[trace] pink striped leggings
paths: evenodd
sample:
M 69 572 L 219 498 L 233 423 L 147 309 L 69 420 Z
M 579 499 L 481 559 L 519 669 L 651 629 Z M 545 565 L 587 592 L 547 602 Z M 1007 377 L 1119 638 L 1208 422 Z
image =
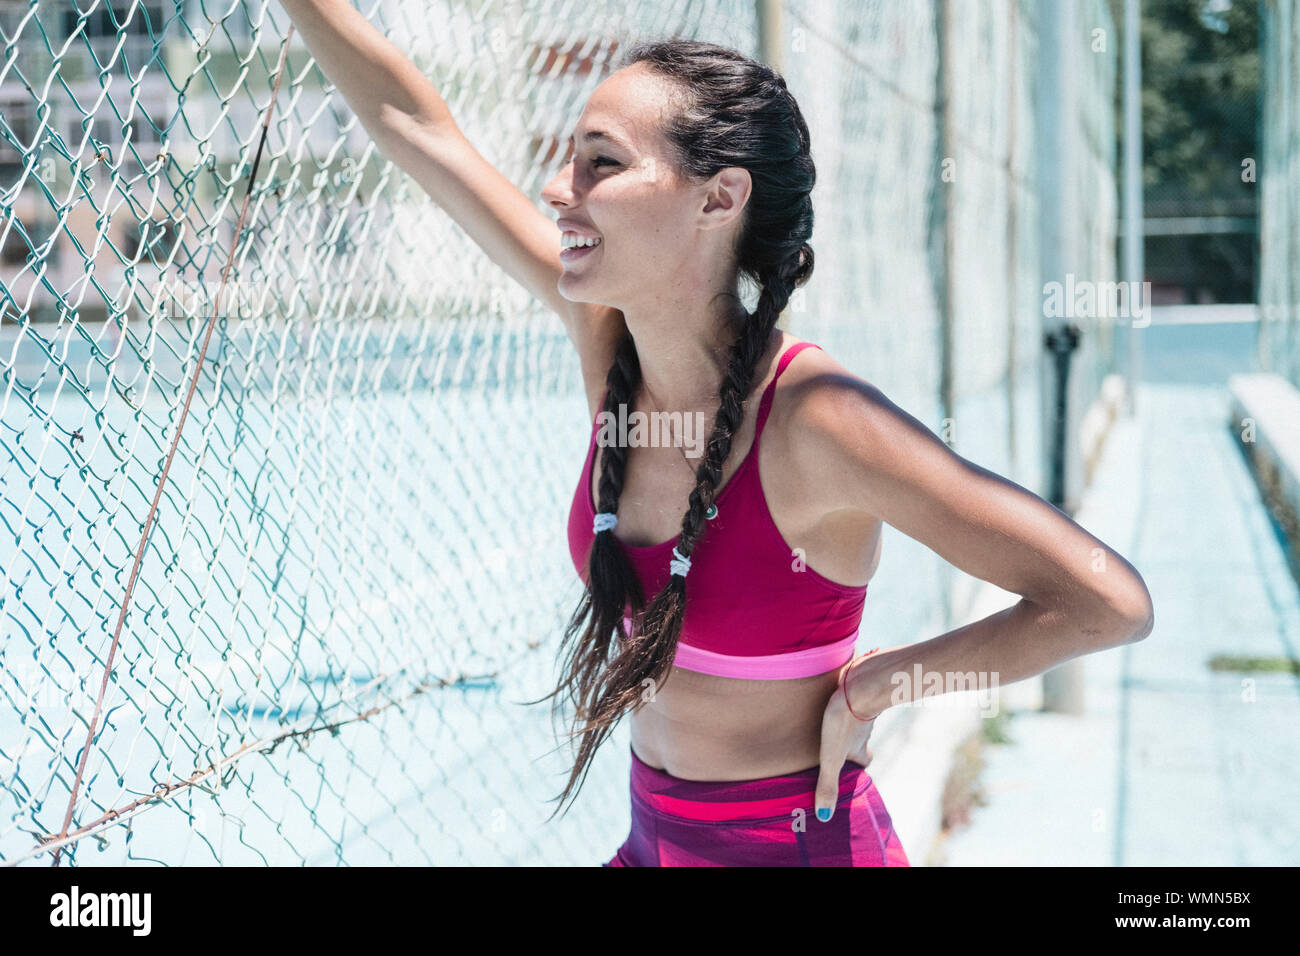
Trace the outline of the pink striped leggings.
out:
M 631 753 L 631 833 L 607 866 L 910 866 L 877 787 L 862 764 L 848 760 L 840 772 L 838 801 L 832 820 L 824 823 L 816 818 L 814 802 L 819 768 L 815 767 L 791 774 L 746 781 L 695 781 L 679 779 L 645 763 Z

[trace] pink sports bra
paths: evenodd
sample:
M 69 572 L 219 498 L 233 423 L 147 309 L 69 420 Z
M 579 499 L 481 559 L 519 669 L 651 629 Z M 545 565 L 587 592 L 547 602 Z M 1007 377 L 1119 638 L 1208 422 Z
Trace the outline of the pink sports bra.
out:
M 683 626 L 673 663 L 678 667 L 719 676 L 761 680 L 803 678 L 836 669 L 852 659 L 868 586 L 852 587 L 833 582 L 806 565 L 784 539 L 769 513 L 758 472 L 758 448 L 779 375 L 800 350 L 818 345 L 802 341 L 786 350 L 761 398 L 753 443 L 744 461 L 715 498 L 717 511 L 691 556 Z M 595 505 L 591 491 L 599 415 L 594 421 L 586 461 L 570 511 L 568 529 L 571 556 L 581 580 L 587 581 L 587 561 L 594 538 Z M 610 532 L 634 565 L 647 601 L 664 588 L 670 577 L 670 559 L 678 538 L 648 546 L 628 545 L 617 538 L 616 529 Z M 630 616 L 624 619 L 630 631 L 636 624 Z

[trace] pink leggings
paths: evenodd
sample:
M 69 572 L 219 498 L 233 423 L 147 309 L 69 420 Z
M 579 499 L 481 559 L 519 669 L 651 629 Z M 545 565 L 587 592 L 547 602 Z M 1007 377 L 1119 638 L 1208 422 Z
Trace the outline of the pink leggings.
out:
M 814 802 L 819 768 L 815 767 L 791 774 L 746 781 L 695 781 L 679 779 L 645 763 L 631 753 L 631 833 L 607 866 L 910 866 L 877 787 L 862 764 L 848 760 L 840 772 L 838 801 L 832 820 L 824 823 L 816 818 Z

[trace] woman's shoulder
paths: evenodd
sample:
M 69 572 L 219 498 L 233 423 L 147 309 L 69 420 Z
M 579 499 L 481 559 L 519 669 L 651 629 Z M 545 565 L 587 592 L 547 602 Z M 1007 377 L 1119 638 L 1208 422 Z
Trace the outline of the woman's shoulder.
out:
M 769 510 L 788 541 L 800 538 L 808 540 L 823 533 L 832 514 L 840 536 L 856 528 L 865 542 L 878 531 L 878 517 L 861 508 L 850 484 L 856 480 L 856 470 L 842 464 L 853 459 L 854 434 L 868 434 L 872 427 L 862 416 L 871 414 L 861 396 L 874 387 L 843 366 L 820 342 L 817 348 L 801 348 L 789 361 L 776 382 L 769 418 L 763 431 L 761 477 Z M 790 336 L 783 344 L 783 352 L 805 340 Z M 845 572 L 851 576 L 839 580 L 856 579 L 856 572 Z
M 862 400 L 888 400 L 883 392 L 873 384 L 845 368 L 825 347 L 814 343 L 816 348 L 803 348 L 791 357 L 777 380 L 772 402 L 771 423 L 779 428 L 797 427 L 814 423 L 818 419 L 844 410 L 845 403 L 862 406 Z M 783 345 L 783 352 L 787 352 L 806 341 L 787 333 Z
M 777 380 L 763 442 L 775 445 L 774 453 L 792 484 L 805 488 L 811 497 L 822 498 L 821 489 L 827 491 L 827 510 L 843 504 L 831 490 L 840 463 L 861 452 L 865 445 L 875 444 L 873 436 L 898 435 L 896 417 L 908 417 L 874 384 L 849 370 L 824 347 L 799 349 Z M 791 337 L 785 344 L 785 350 L 803 340 Z

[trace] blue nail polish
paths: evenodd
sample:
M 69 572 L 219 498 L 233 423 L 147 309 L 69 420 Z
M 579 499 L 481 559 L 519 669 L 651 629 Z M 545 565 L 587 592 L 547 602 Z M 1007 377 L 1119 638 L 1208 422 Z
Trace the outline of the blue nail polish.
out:
M 831 816 L 831 812 L 830 808 L 818 808 L 817 813 L 818 819 L 824 822 L 829 820 Z

